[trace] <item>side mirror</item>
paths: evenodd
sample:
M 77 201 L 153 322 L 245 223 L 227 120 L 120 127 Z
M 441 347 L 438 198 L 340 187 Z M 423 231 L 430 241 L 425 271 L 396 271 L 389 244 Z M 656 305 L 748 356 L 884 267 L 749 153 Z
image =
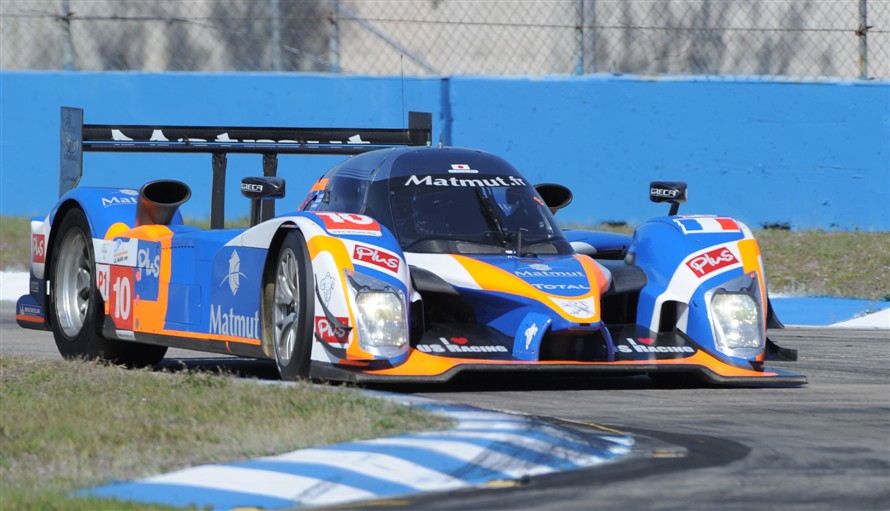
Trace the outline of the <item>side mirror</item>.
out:
M 555 214 L 560 209 L 564 208 L 572 202 L 573 198 L 572 192 L 566 187 L 562 185 L 549 183 L 542 183 L 534 186 L 537 192 L 544 201 L 546 206 L 550 209 L 551 213 Z
M 666 202 L 671 204 L 669 215 L 673 216 L 677 214 L 679 209 L 679 205 L 686 202 L 688 198 L 688 187 L 686 182 L 678 182 L 656 181 L 650 183 L 650 187 L 649 196 L 651 201 L 655 203 L 661 203 Z
M 252 227 L 258 224 L 262 215 L 262 201 L 283 198 L 285 195 L 285 179 L 277 177 L 245 177 L 241 182 L 241 193 L 251 201 L 250 214 L 250 226 Z

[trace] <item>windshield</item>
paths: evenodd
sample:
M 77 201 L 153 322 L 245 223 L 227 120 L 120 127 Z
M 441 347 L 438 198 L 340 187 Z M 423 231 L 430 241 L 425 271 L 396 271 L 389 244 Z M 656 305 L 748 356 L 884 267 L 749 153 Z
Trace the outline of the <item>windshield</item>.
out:
M 532 187 L 509 177 L 486 176 L 484 180 L 470 180 L 471 184 L 455 186 L 446 180 L 421 179 L 406 183 L 404 179 L 393 180 L 390 184 L 390 200 L 397 234 L 403 250 L 417 252 L 545 254 L 569 253 L 571 249 L 546 206 Z

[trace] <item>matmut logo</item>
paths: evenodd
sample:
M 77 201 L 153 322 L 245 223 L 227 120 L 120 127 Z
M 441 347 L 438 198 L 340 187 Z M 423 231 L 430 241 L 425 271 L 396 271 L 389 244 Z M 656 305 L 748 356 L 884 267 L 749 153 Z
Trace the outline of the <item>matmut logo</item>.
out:
M 112 196 L 110 197 L 102 197 L 101 201 L 103 208 L 114 206 L 125 205 L 135 205 L 139 203 L 137 197 L 131 196 L 119 197 L 121 196 Z
M 353 258 L 357 261 L 368 263 L 393 272 L 398 272 L 399 268 L 399 258 L 376 248 L 363 245 L 356 244 L 354 249 Z
M 740 263 L 733 253 L 726 247 L 721 247 L 692 258 L 685 264 L 700 278 L 717 270 L 733 264 Z

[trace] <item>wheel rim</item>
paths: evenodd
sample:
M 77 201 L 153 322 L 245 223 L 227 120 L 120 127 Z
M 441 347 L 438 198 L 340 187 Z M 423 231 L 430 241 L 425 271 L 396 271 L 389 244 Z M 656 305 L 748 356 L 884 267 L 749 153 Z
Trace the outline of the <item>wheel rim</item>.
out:
M 275 335 L 274 344 L 278 361 L 281 366 L 289 366 L 297 339 L 297 327 L 300 319 L 298 312 L 300 304 L 299 291 L 299 280 L 297 260 L 292 250 L 288 249 L 283 252 L 278 264 L 276 279 L 274 305 L 274 315 Z
M 67 234 L 60 247 L 54 280 L 55 304 L 56 317 L 63 333 L 69 338 L 75 338 L 81 331 L 90 305 L 92 278 L 92 264 L 85 236 L 79 231 L 72 231 Z

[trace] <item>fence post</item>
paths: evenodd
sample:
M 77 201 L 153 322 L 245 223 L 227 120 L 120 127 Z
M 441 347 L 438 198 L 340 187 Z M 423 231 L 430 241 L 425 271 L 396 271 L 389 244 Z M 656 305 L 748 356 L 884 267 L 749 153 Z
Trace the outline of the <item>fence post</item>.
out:
M 859 15 L 860 21 L 859 28 L 856 32 L 859 39 L 859 63 L 860 79 L 868 79 L 867 34 L 869 28 L 867 21 L 867 0 L 859 0 Z
M 281 71 L 283 67 L 281 32 L 281 13 L 279 0 L 270 0 L 269 6 L 270 10 L 272 39 L 271 45 L 272 55 L 272 67 L 274 71 Z
M 596 38 L 597 34 L 597 5 L 596 0 L 590 0 L 590 8 L 586 17 L 589 19 L 589 29 L 588 34 L 589 42 L 588 46 L 589 50 L 588 55 L 587 72 L 592 73 L 597 73 L 597 62 L 596 58 L 597 46 L 597 42 Z
M 70 25 L 72 14 L 70 7 L 70 0 L 63 0 L 62 6 L 63 10 L 63 14 L 62 18 L 63 24 L 63 39 L 62 43 L 63 47 L 63 69 L 66 71 L 73 71 L 73 45 Z
M 576 0 L 576 44 L 577 42 L 576 56 L 575 75 L 584 75 L 584 62 L 585 58 L 584 43 L 584 4 L 585 0 Z
M 340 40 L 339 21 L 339 0 L 331 0 L 332 10 L 330 21 L 331 21 L 331 32 L 329 46 L 329 51 L 330 73 L 340 73 L 340 55 L 339 44 Z

